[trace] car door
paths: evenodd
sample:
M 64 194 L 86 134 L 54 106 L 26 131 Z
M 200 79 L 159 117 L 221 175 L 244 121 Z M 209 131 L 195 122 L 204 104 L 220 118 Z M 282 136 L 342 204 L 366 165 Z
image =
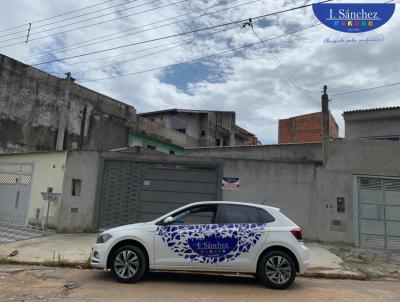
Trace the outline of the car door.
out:
M 218 227 L 218 232 L 222 238 L 231 238 L 232 245 L 229 249 L 229 253 L 225 254 L 218 262 L 218 267 L 249 268 L 257 256 L 260 249 L 268 237 L 268 232 L 267 223 L 274 221 L 274 218 L 265 210 L 261 208 L 252 206 L 227 204 L 221 204 L 219 214 L 217 219 Z
M 154 262 L 156 267 L 172 269 L 193 268 L 199 269 L 203 268 L 206 270 L 216 266 L 216 260 L 213 256 L 216 239 L 216 235 L 218 227 L 214 222 L 218 208 L 218 204 L 202 204 L 183 209 L 173 214 L 173 222 L 167 225 L 160 223 L 157 228 L 154 240 L 154 253 L 155 257 Z

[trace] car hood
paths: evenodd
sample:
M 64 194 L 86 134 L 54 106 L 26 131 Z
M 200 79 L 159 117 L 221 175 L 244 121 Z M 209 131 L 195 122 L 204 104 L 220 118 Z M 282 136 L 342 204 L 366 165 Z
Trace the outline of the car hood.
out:
M 145 222 L 143 223 L 138 223 L 126 225 L 121 226 L 114 228 L 109 229 L 104 232 L 106 233 L 112 233 L 127 230 L 133 229 L 140 228 L 146 225 L 149 225 L 149 222 Z

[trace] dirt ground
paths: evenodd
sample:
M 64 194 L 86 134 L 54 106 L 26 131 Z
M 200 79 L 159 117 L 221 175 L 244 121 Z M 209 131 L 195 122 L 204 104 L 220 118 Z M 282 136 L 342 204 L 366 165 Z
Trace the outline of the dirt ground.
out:
M 293 286 L 287 290 L 279 291 L 269 289 L 258 283 L 256 279 L 251 277 L 222 276 L 176 273 L 151 273 L 142 282 L 135 284 L 121 284 L 114 281 L 109 273 L 99 270 L 82 270 L 67 268 L 49 268 L 8 265 L 0 265 L 0 301 L 126 301 L 150 301 L 154 302 L 183 301 L 187 302 L 196 301 L 211 301 L 215 302 L 222 301 L 255 301 L 305 301 L 309 302 L 318 301 L 350 301 L 377 302 L 400 301 L 400 281 L 369 281 L 335 280 L 304 278 L 297 278 Z
M 341 258 L 344 262 L 345 266 L 349 267 L 354 270 L 355 269 L 364 274 L 368 278 L 377 280 L 382 279 L 393 279 L 400 280 L 400 250 L 366 249 L 348 246 L 334 245 L 325 245 L 321 245 Z

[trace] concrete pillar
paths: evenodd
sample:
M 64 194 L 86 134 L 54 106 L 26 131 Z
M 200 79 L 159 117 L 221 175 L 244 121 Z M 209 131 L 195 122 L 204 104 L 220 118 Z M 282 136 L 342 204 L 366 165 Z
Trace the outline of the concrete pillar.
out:
M 236 146 L 236 140 L 235 136 L 236 128 L 236 117 L 234 112 L 232 115 L 231 113 L 231 120 L 230 131 L 229 146 Z
M 296 129 L 296 118 L 292 118 L 290 119 L 291 121 L 291 125 L 290 129 L 291 133 L 291 143 L 295 143 L 297 142 Z
M 56 146 L 56 150 L 64 150 L 64 143 L 65 133 L 67 129 L 67 123 L 68 125 L 70 107 L 71 105 L 69 100 L 70 94 L 70 87 L 74 80 L 71 76 L 71 73 L 67 73 L 67 77 L 64 81 L 65 81 L 65 91 L 64 98 L 60 111 L 60 116 L 58 128 L 58 132 Z
M 330 139 L 329 130 L 330 129 L 329 122 L 329 100 L 327 92 L 327 87 L 325 84 L 324 89 L 324 91 L 322 97 L 322 153 L 323 165 L 325 166 L 328 157 L 329 137 Z

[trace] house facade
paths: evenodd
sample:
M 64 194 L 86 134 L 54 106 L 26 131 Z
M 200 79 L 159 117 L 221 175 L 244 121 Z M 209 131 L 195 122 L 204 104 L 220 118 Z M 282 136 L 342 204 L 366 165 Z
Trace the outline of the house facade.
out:
M 0 82 L 2 86 L 0 90 L 0 153 L 47 151 L 54 150 L 65 150 L 86 149 L 105 150 L 127 146 L 129 129 L 133 126 L 137 112 L 134 107 L 91 90 L 75 83 L 70 74 L 65 79 L 61 79 L 0 54 Z
M 60 232 L 84 232 L 110 228 L 119 225 L 152 220 L 171 210 L 191 202 L 209 200 L 226 200 L 265 204 L 279 208 L 302 228 L 305 239 L 329 242 L 342 242 L 364 247 L 394 249 L 399 248 L 400 236 L 400 164 L 396 157 L 400 150 L 400 143 L 395 141 L 354 139 L 337 139 L 329 142 L 327 160 L 323 161 L 321 143 L 228 147 L 215 147 L 186 149 L 182 156 L 136 152 L 68 151 L 67 154 L 50 152 L 34 154 L 9 154 L 0 156 L 0 191 L 1 200 L 0 221 L 11 217 L 7 213 L 15 211 L 16 199 L 23 210 L 12 216 L 19 219 L 8 223 L 42 225 L 46 222 L 47 203 L 39 194 L 53 187 L 53 192 L 61 193 L 59 200 L 50 203 L 49 226 Z M 224 179 L 235 178 L 238 185 L 233 187 L 224 187 Z M 32 166 L 32 170 L 20 169 L 25 165 Z M 21 175 L 29 176 L 31 180 L 21 179 Z M 22 203 L 22 196 L 28 196 L 27 200 Z
M 345 137 L 351 139 L 355 138 L 366 139 L 378 139 L 400 141 L 400 107 L 390 107 L 386 108 L 378 108 L 362 110 L 347 111 L 342 114 L 346 124 L 345 133 Z
M 213 146 L 220 147 L 224 146 L 251 145 L 260 144 L 256 136 L 244 129 L 236 125 L 236 112 L 220 111 L 192 110 L 180 109 L 165 110 L 138 114 L 139 116 L 154 123 L 158 123 L 175 132 L 175 140 L 182 146 L 186 148 L 199 147 L 209 147 Z

